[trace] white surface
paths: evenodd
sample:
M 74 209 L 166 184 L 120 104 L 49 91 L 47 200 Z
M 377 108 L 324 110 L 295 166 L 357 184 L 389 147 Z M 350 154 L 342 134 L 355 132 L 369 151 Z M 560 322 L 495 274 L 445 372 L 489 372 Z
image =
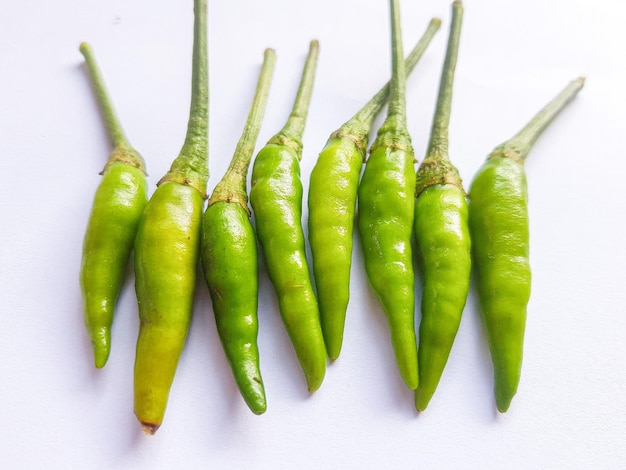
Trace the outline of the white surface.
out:
M 78 275 L 82 238 L 98 176 L 110 148 L 77 46 L 83 39 L 92 43 L 129 139 L 147 160 L 151 190 L 170 164 L 183 142 L 189 103 L 192 1 L 54 1 L 7 2 L 0 17 L 0 211 L 2 218 L 0 258 L 0 467 L 13 469 L 320 468 L 617 468 L 626 465 L 625 268 L 626 198 L 623 191 L 626 63 L 624 59 L 626 5 L 616 0 L 562 0 L 467 0 L 450 131 L 450 154 L 467 184 L 492 147 L 511 136 L 570 80 L 585 74 L 587 87 L 537 143 L 527 163 L 530 198 L 533 291 L 529 309 L 524 366 L 520 388 L 507 415 L 497 415 L 492 394 L 492 369 L 472 290 L 442 383 L 426 412 L 419 415 L 396 370 L 383 312 L 366 282 L 359 243 L 354 254 L 352 289 L 342 356 L 329 367 L 323 387 L 310 397 L 279 317 L 275 297 L 264 270 L 261 277 L 259 345 L 268 400 L 267 414 L 254 417 L 239 397 L 217 337 L 207 289 L 200 277 L 194 319 L 170 398 L 164 424 L 155 437 L 143 436 L 132 412 L 132 372 L 137 319 L 132 277 L 125 286 L 114 325 L 112 354 L 105 370 L 94 370 L 82 318 Z M 389 76 L 388 2 L 348 0 L 242 0 L 210 2 L 210 191 L 223 174 L 242 130 L 265 46 L 277 49 L 278 61 L 259 146 L 282 126 L 291 106 L 310 38 L 320 39 L 321 48 L 317 80 L 304 139 L 303 180 L 307 190 L 310 171 L 329 134 L 364 104 Z M 406 51 L 422 34 L 430 17 L 441 16 L 444 26 L 408 83 L 408 120 L 417 156 L 421 159 L 426 147 L 449 21 L 449 1 L 401 2 Z

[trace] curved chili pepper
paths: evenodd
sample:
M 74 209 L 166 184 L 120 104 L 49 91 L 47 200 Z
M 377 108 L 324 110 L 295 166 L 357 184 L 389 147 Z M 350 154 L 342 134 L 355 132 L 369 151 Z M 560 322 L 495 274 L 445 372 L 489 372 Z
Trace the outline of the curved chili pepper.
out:
M 319 46 L 317 41 L 312 41 L 293 109 L 283 129 L 268 141 L 267 145 L 256 156 L 253 168 L 250 201 L 255 215 L 257 234 L 265 257 L 268 273 L 277 294 L 281 316 L 306 378 L 309 392 L 319 389 L 324 377 L 326 368 L 326 352 L 319 319 L 318 305 L 311 282 L 305 252 L 305 239 L 301 224 L 302 210 L 302 187 L 299 162 L 302 155 L 302 138 L 314 81 Z
M 185 142 L 170 169 L 160 181 L 142 216 L 135 244 L 136 293 L 138 297 L 140 325 L 136 354 L 134 374 L 135 393 L 134 406 L 136 416 L 147 434 L 154 434 L 162 423 L 170 389 L 185 341 L 191 319 L 200 241 L 202 212 L 208 175 L 208 78 L 206 34 L 207 10 L 206 0 L 194 0 L 194 35 L 192 93 L 190 115 Z
M 349 299 L 350 274 L 352 255 L 354 216 L 360 172 L 366 155 L 366 148 L 373 121 L 387 101 L 389 90 L 388 83 L 357 113 L 330 136 L 312 171 L 309 184 L 308 205 L 309 209 L 308 232 L 322 328 L 329 359 L 336 360 L 341 351 L 347 306 Z M 406 69 L 409 74 L 419 61 L 441 24 L 439 19 L 434 18 L 418 43 L 406 59 Z
M 494 383 L 496 404 L 499 412 L 506 412 L 517 390 L 520 379 L 527 308 L 531 287 L 531 272 L 529 262 L 529 236 L 526 177 L 523 164 L 536 139 L 584 85 L 584 78 L 573 81 L 549 103 L 514 137 L 495 148 L 475 176 L 470 188 L 469 225 L 472 238 L 472 252 L 481 311 L 485 326 L 494 369 Z
M 470 243 L 466 197 L 458 171 L 452 164 L 448 156 L 448 133 L 454 76 L 458 53 L 463 14 L 463 3 L 459 0 L 452 3 L 452 20 L 428 151 L 417 172 L 415 216 L 415 231 L 417 254 L 423 277 L 423 287 L 418 355 L 419 371 L 419 384 L 414 398 L 417 410 L 424 411 L 436 389 L 448 359 L 460 322 L 469 289 L 471 264 Z
M 397 0 L 391 0 L 392 36 L 392 66 L 393 74 L 390 88 L 388 116 L 379 130 L 370 152 L 358 191 L 359 215 L 359 228 L 361 236 L 366 270 L 370 284 L 381 302 L 389 323 L 391 338 L 396 359 L 401 375 L 409 388 L 415 389 L 418 384 L 417 348 L 414 321 L 414 280 L 411 241 L 414 213 L 415 175 L 413 150 L 406 122 L 405 70 L 401 41 L 399 5 Z
M 259 366 L 259 354 L 257 342 L 258 330 L 258 271 L 256 237 L 250 220 L 246 182 L 249 165 L 262 121 L 269 92 L 275 60 L 275 51 L 267 48 L 254 99 L 243 133 L 226 174 L 216 186 L 203 217 L 201 248 L 201 258 L 203 270 L 211 296 L 217 329 L 222 345 L 240 391 L 250 409 L 257 415 L 266 411 L 266 398 Z
M 129 143 L 116 115 L 101 74 L 90 46 L 83 42 L 80 46 L 80 51 L 84 56 L 98 101 L 100 105 L 107 130 L 114 147 L 102 172 L 103 178 L 96 191 L 84 240 L 80 279 L 84 302 L 84 320 L 93 346 L 95 367 L 102 368 L 106 363 L 111 349 L 111 328 L 115 307 L 127 269 L 140 217 L 147 202 L 147 187 L 144 162 L 141 156 Z

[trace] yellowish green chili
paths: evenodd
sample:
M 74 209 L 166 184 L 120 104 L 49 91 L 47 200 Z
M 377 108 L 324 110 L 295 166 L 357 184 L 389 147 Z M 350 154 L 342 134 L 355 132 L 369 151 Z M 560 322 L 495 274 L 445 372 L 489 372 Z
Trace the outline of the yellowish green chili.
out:
M 191 321 L 201 233 L 202 212 L 208 175 L 208 77 L 206 24 L 207 20 L 207 0 L 195 0 L 192 91 L 190 114 L 185 142 L 170 169 L 160 181 L 142 216 L 135 245 L 135 271 L 140 323 L 134 371 L 134 407 L 136 416 L 147 434 L 154 434 L 162 423 L 170 389 Z
M 80 51 L 84 56 L 97 99 L 100 105 L 107 130 L 114 147 L 101 174 L 103 178 L 96 191 L 84 240 L 80 279 L 84 302 L 84 319 L 93 347 L 95 367 L 102 368 L 106 363 L 111 349 L 111 328 L 115 307 L 127 269 L 140 217 L 147 201 L 147 187 L 144 162 L 141 156 L 130 144 L 117 117 L 90 45 L 84 42 L 80 46 Z

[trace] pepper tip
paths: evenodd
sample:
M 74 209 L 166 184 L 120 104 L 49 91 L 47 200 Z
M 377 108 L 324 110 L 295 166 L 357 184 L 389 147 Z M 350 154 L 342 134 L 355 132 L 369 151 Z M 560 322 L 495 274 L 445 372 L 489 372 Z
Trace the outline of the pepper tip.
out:
M 153 435 L 156 433 L 160 426 L 159 424 L 150 423 L 141 421 L 141 427 L 143 432 L 147 435 Z

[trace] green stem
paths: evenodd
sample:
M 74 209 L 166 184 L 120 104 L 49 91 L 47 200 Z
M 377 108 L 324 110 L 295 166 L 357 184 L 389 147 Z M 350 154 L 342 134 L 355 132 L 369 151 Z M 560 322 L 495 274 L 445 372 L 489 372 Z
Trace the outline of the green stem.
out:
M 100 69 L 97 63 L 91 46 L 85 42 L 81 42 L 79 49 L 85 59 L 94 91 L 102 113 L 109 138 L 111 139 L 114 149 L 108 159 L 107 166 L 116 161 L 119 161 L 130 164 L 139 168 L 145 172 L 145 165 L 141 155 L 133 149 L 126 136 L 122 126 L 118 118 L 108 92 Z
M 526 126 L 515 136 L 499 146 L 492 152 L 492 156 L 504 156 L 518 160 L 522 160 L 526 158 L 536 140 L 546 128 L 555 118 L 560 112 L 576 95 L 584 85 L 585 80 L 583 76 L 570 83 L 540 111 L 536 114 Z
M 416 185 L 415 196 L 419 197 L 426 188 L 435 185 L 455 185 L 462 191 L 464 191 L 461 179 L 458 171 L 450 161 L 448 154 L 449 138 L 448 134 L 452 102 L 454 78 L 458 55 L 463 16 L 463 6 L 461 0 L 455 0 L 452 5 L 452 18 L 444 63 L 442 69 L 438 95 L 427 153 L 416 174 Z
M 442 72 L 437 103 L 431 131 L 430 141 L 427 153 L 428 156 L 436 156 L 442 159 L 448 159 L 448 151 L 449 139 L 448 132 L 450 120 L 454 78 L 459 46 L 463 17 L 463 6 L 461 0 L 455 0 L 452 6 L 452 19 L 445 59 Z
M 209 99 L 208 70 L 207 21 L 207 0 L 194 0 L 194 34 L 192 68 L 192 84 L 191 103 L 187 131 L 184 143 L 177 157 L 174 161 L 169 171 L 159 183 L 167 181 L 173 181 L 192 186 L 204 195 L 207 181 L 209 176 L 208 165 L 208 103 Z
M 234 155 L 224 176 L 215 189 L 208 203 L 210 205 L 218 201 L 235 201 L 241 203 L 247 211 L 247 203 L 246 179 L 250 163 L 261 126 L 267 102 L 276 59 L 276 55 L 274 49 L 265 49 L 263 65 L 260 72 L 254 97 L 242 135 L 235 150 Z
M 358 143 L 367 139 L 375 117 L 379 114 L 389 97 L 390 87 L 391 82 L 389 81 L 380 89 L 378 93 L 355 114 L 350 120 L 343 124 L 338 132 L 341 134 L 350 134 Z M 405 67 L 407 75 L 411 73 L 423 55 L 435 35 L 441 26 L 441 20 L 437 18 L 432 18 L 424 34 L 405 60 Z
M 294 147 L 300 159 L 302 154 L 302 136 L 304 131 L 315 78 L 319 48 L 319 44 L 317 40 L 313 40 L 310 44 L 309 52 L 304 67 L 295 102 L 291 113 L 286 123 L 280 132 L 271 139 L 267 144 L 282 144 Z
M 130 145 L 116 113 L 105 84 L 101 71 L 98 66 L 91 46 L 86 42 L 81 42 L 79 49 L 85 59 L 96 97 L 101 109 L 107 131 L 114 147 L 123 146 L 130 146 Z
M 403 131 L 407 129 L 406 118 L 406 74 L 403 51 L 401 27 L 399 0 L 390 0 L 391 11 L 392 39 L 392 77 L 390 85 L 389 102 L 389 106 L 387 120 L 395 123 L 396 129 Z

